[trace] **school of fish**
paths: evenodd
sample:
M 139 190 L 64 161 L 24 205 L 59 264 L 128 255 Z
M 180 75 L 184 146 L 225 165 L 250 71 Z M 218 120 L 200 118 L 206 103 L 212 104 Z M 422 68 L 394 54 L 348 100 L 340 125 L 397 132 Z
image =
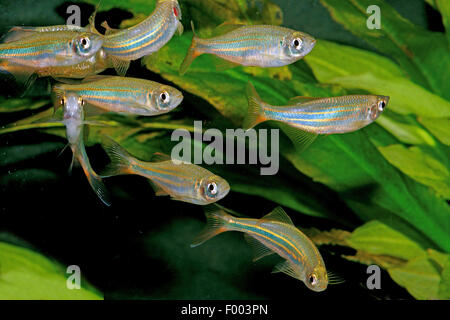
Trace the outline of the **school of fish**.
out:
M 156 116 L 170 112 L 183 102 L 183 94 L 177 88 L 145 79 L 125 77 L 131 61 L 153 54 L 169 42 L 174 35 L 183 33 L 182 13 L 178 0 L 158 0 L 154 11 L 141 23 L 126 29 L 112 29 L 104 21 L 105 35 L 95 29 L 95 11 L 86 27 L 69 26 L 12 27 L 0 42 L 0 72 L 13 77 L 27 89 L 37 77 L 52 77 L 57 83 L 52 86 L 52 99 L 55 110 L 62 106 L 62 119 L 51 120 L 65 125 L 68 144 L 73 154 L 72 164 L 80 164 L 92 189 L 107 207 L 113 203 L 102 179 L 119 175 L 138 175 L 147 178 L 157 196 L 168 196 L 172 199 L 203 206 L 207 219 L 207 225 L 190 246 L 194 247 L 219 234 L 228 231 L 242 232 L 255 252 L 255 261 L 271 254 L 277 254 L 284 260 L 273 269 L 301 281 L 310 289 L 317 292 L 325 290 L 333 278 L 327 270 L 320 252 L 311 240 L 297 228 L 283 209 L 277 208 L 260 219 L 240 218 L 231 215 L 215 203 L 227 196 L 231 187 L 225 179 L 200 166 L 173 160 L 164 154 L 155 154 L 152 161 L 139 160 L 109 137 L 104 137 L 103 146 L 111 161 L 99 175 L 94 171 L 89 161 L 84 143 L 85 126 L 96 125 L 95 121 L 85 120 L 89 109 L 100 113 L 109 112 L 132 116 Z M 388 96 L 356 95 L 337 97 L 293 97 L 285 106 L 274 106 L 262 100 L 250 82 L 247 88 L 248 110 L 241 127 L 247 130 L 265 121 L 275 121 L 301 151 L 311 144 L 319 134 L 340 134 L 358 130 L 375 121 L 384 111 L 389 101 Z M 191 22 L 193 34 L 191 45 L 179 68 L 180 75 L 185 74 L 195 59 L 204 54 L 215 55 L 231 66 L 279 67 L 292 64 L 306 56 L 314 49 L 317 40 L 307 33 L 273 25 L 237 25 L 225 23 L 217 28 L 218 35 L 207 39 L 198 37 Z M 109 68 L 114 68 L 118 76 L 97 75 Z

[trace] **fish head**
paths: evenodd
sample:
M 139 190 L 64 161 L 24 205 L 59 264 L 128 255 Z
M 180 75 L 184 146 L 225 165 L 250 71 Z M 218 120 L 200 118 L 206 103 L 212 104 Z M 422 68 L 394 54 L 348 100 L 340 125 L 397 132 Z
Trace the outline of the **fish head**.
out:
M 84 33 L 79 34 L 70 41 L 70 46 L 72 50 L 74 56 L 84 58 L 90 57 L 99 51 L 102 46 L 103 42 L 103 37 L 97 34 L 86 32 L 82 32 Z
M 374 121 L 382 114 L 386 107 L 389 101 L 389 97 L 387 96 L 374 96 L 374 98 L 370 100 L 369 106 L 367 107 L 366 112 L 366 119 L 371 122 Z
M 183 96 L 181 92 L 175 88 L 168 86 L 161 86 L 151 94 L 151 97 L 148 102 L 150 109 L 153 105 L 157 109 L 159 113 L 164 113 L 169 112 L 178 106 L 183 100 Z
M 325 266 L 322 264 L 317 264 L 311 271 L 306 273 L 305 283 L 308 288 L 314 291 L 318 292 L 323 291 L 327 288 L 328 284 L 328 275 Z
M 229 193 L 230 189 L 228 182 L 224 179 L 216 175 L 211 175 L 206 178 L 201 180 L 199 193 L 205 205 L 215 202 L 225 197 Z
M 282 40 L 282 45 L 284 49 L 284 54 L 289 58 L 298 59 L 302 58 L 312 51 L 316 43 L 316 39 L 313 37 L 305 33 L 296 31 L 290 33 Z
M 182 12 L 180 8 L 180 6 L 177 0 L 172 0 L 173 4 L 173 13 L 175 18 L 180 21 L 182 20 Z
M 68 119 L 80 121 L 83 119 L 83 114 L 84 100 L 76 94 L 74 93 L 66 93 L 61 97 L 59 102 L 63 108 L 63 116 L 64 120 L 70 120 Z

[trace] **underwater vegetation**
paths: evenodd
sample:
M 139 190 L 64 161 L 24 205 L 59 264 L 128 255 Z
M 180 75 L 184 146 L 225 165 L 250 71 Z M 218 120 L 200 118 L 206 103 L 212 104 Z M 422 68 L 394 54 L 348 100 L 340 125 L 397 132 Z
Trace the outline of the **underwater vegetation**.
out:
M 172 130 L 183 129 L 194 134 L 194 120 L 202 120 L 204 129 L 247 128 L 257 124 L 257 128 L 280 128 L 280 171 L 275 176 L 261 176 L 253 165 L 206 165 L 198 174 L 211 176 L 218 180 L 200 188 L 212 196 L 219 190 L 220 204 L 241 214 L 234 221 L 260 221 L 280 227 L 274 222 L 264 220 L 264 215 L 281 205 L 289 214 L 283 213 L 283 233 L 295 223 L 296 238 L 312 252 L 320 251 L 314 260 L 329 270 L 337 269 L 344 281 L 365 284 L 367 273 L 350 275 L 339 269 L 338 263 L 376 264 L 386 271 L 385 275 L 416 299 L 450 299 L 450 166 L 449 162 L 450 126 L 450 7 L 445 0 L 426 1 L 442 22 L 445 32 L 429 30 L 402 16 L 387 0 L 318 0 L 317 5 L 350 35 L 345 44 L 318 37 L 312 29 L 303 30 L 305 39 L 294 37 L 289 41 L 293 53 L 299 41 L 314 37 L 313 49 L 278 67 L 228 66 L 218 47 L 213 55 L 196 53 L 193 45 L 211 45 L 208 39 L 217 39 L 217 26 L 229 22 L 227 33 L 239 32 L 243 24 L 285 26 L 282 9 L 273 2 L 260 0 L 180 0 L 175 15 L 156 50 L 149 48 L 153 42 L 139 44 L 145 52 L 123 57 L 107 58 L 113 56 L 118 42 L 128 40 L 126 33 L 107 27 L 103 48 L 93 55 L 88 72 L 78 72 L 74 78 L 101 72 L 109 66 L 108 77 L 97 76 L 80 84 L 69 82 L 53 85 L 53 99 L 45 85 L 39 94 L 9 95 L 0 100 L 1 125 L 0 132 L 0 182 L 3 201 L 7 203 L 0 213 L 0 224 L 16 203 L 5 196 L 20 193 L 30 175 L 35 174 L 33 189 L 57 178 L 50 168 L 66 158 L 57 156 L 69 138 L 69 122 L 51 122 L 57 116 L 63 116 L 69 105 L 95 105 L 103 111 L 90 115 L 84 126 L 86 147 L 77 140 L 70 144 L 82 160 L 87 151 L 91 165 L 100 173 L 109 161 L 100 145 L 106 145 L 109 157 L 118 152 L 149 170 L 154 153 L 170 154 L 175 143 L 171 139 Z M 0 225 L 0 278 L 9 285 L 0 285 L 0 298 L 94 299 L 111 297 L 168 298 L 211 298 L 207 285 L 216 286 L 228 298 L 259 298 L 265 295 L 252 292 L 245 295 L 238 283 L 256 272 L 267 279 L 276 276 L 258 268 L 239 244 L 243 239 L 220 235 L 196 248 L 189 248 L 195 237 L 204 223 L 203 208 L 186 203 L 212 203 L 215 199 L 188 196 L 184 193 L 175 195 L 164 185 L 139 184 L 141 180 L 119 180 L 107 178 L 93 190 L 111 189 L 105 200 L 111 207 L 103 206 L 84 180 L 82 198 L 69 192 L 63 201 L 75 207 L 94 203 L 92 209 L 80 214 L 84 225 L 104 220 L 117 202 L 122 215 L 138 220 L 135 210 L 151 217 L 144 235 L 118 233 L 111 236 L 126 248 L 141 243 L 136 255 L 151 253 L 151 258 L 182 252 L 174 259 L 167 257 L 152 270 L 153 277 L 140 268 L 131 284 L 152 288 L 152 281 L 161 272 L 170 284 L 141 295 L 142 289 L 129 288 L 120 294 L 111 284 L 82 273 L 97 289 L 83 280 L 82 290 L 65 290 L 66 273 L 62 264 L 73 263 L 68 253 L 58 263 L 47 257 L 40 245 L 28 245 L 13 235 L 20 227 L 9 228 L 12 223 Z M 311 112 L 309 105 L 323 102 L 303 97 L 320 98 L 327 102 L 341 96 L 335 105 L 327 106 L 326 112 L 343 105 L 355 112 L 351 128 L 345 117 L 345 130 L 319 131 L 295 137 L 286 125 L 270 116 L 262 117 L 260 109 L 289 106 L 299 113 Z M 131 12 L 134 18 L 120 22 L 120 30 L 143 25 L 155 8 L 156 0 L 102 0 L 96 16 L 96 23 L 108 22 L 108 12 L 119 9 Z M 141 93 L 141 103 L 130 105 L 127 94 L 112 103 L 103 101 L 109 96 L 93 96 L 88 90 L 127 89 L 143 80 L 151 89 Z M 295 284 L 298 295 L 313 295 L 317 298 L 331 289 L 338 293 L 341 285 L 331 285 L 321 294 L 307 289 L 327 275 L 324 267 L 318 279 L 281 264 L 277 268 L 305 282 L 306 286 Z M 382 11 L 381 29 L 368 29 L 366 8 L 377 4 Z M 24 146 L 8 145 L 16 134 L 29 139 L 38 133 L 48 140 L 37 148 L 25 142 Z M 41 169 L 33 161 L 46 154 L 53 164 Z M 189 285 L 185 291 L 168 292 L 175 281 Z M 67 78 L 67 66 L 57 64 L 56 78 Z M 214 245 L 220 246 L 220 253 L 230 263 L 222 265 L 214 254 Z M 185 199 L 172 205 L 167 197 L 154 198 L 155 193 Z M 207 271 L 195 279 L 196 266 L 207 263 Z M 207 150 L 209 144 L 191 142 L 194 150 Z M 125 172 L 110 167 L 105 177 Z M 180 270 L 185 262 L 190 276 L 170 270 Z M 219 273 L 219 280 L 208 280 L 209 273 Z M 49 76 L 54 70 L 38 72 L 39 77 Z M 134 202 L 145 203 L 144 210 L 133 206 Z M 132 107 L 127 115 L 113 113 Z M 65 181 L 67 168 L 57 172 Z M 300 139 L 308 148 L 298 148 L 296 144 Z M 166 225 L 161 222 L 171 216 L 175 219 Z M 23 164 L 31 164 L 34 171 L 27 171 Z M 74 130 L 78 139 L 83 138 L 83 132 Z M 156 179 L 141 171 L 132 173 Z M 168 96 L 180 99 L 165 103 Z M 92 6 L 97 6 L 97 0 L 88 0 Z M 82 124 L 85 114 L 75 120 Z M 61 184 L 69 189 L 70 180 Z M 143 185 L 149 188 L 135 193 Z M 285 276 L 286 283 L 296 281 Z M 372 111 L 364 115 L 359 109 Z M 368 95 L 373 100 L 360 100 Z M 105 135 L 113 140 L 105 143 Z M 27 78 L 33 70 L 26 69 Z M 190 21 L 195 25 L 195 36 Z M 71 236 L 83 237 L 75 232 Z

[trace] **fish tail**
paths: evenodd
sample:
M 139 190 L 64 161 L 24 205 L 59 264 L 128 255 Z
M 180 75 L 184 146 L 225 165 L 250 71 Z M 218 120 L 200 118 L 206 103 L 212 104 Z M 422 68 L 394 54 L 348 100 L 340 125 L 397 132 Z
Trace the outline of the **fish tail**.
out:
M 225 212 L 215 205 L 209 205 L 205 207 L 205 215 L 207 219 L 207 224 L 203 230 L 196 236 L 191 245 L 191 247 L 195 247 L 202 244 L 211 238 L 219 234 L 230 230 L 228 224 L 229 219 L 233 217 Z
M 198 51 L 197 47 L 198 39 L 199 39 L 196 33 L 195 32 L 193 21 L 191 21 L 191 24 L 193 32 L 193 37 L 191 45 L 188 50 L 188 52 L 180 67 L 179 73 L 180 75 L 184 75 L 189 67 L 191 65 L 195 58 L 196 58 L 202 53 Z
M 75 147 L 73 151 L 73 156 L 74 154 L 73 160 L 71 166 L 75 162 L 75 158 L 81 166 L 86 176 L 91 187 L 99 198 L 105 205 L 110 206 L 111 204 L 110 200 L 109 193 L 101 178 L 93 169 L 90 163 L 85 150 L 84 144 L 81 140 Z
M 252 128 L 258 124 L 265 121 L 266 119 L 263 112 L 262 106 L 264 102 L 262 101 L 253 85 L 249 82 L 247 86 L 248 107 L 248 111 L 246 116 L 244 119 L 242 127 L 246 130 Z
M 135 159 L 122 147 L 119 144 L 109 137 L 106 137 L 103 142 L 103 146 L 111 161 L 111 163 L 102 171 L 100 176 L 104 178 L 124 174 L 130 173 L 131 162 Z

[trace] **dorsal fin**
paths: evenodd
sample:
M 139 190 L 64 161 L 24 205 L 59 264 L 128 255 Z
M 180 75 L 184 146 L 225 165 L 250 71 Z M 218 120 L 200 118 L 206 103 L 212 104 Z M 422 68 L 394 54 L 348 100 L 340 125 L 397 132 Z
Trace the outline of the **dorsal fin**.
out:
M 110 78 L 114 76 L 106 75 L 92 75 L 87 77 L 82 80 L 82 83 L 87 83 L 96 81 L 101 80 L 108 78 Z
M 225 22 L 217 26 L 213 31 L 213 35 L 216 36 L 222 35 L 230 32 L 237 29 L 242 27 L 246 25 L 244 24 L 238 24 L 229 22 Z
M 290 99 L 288 103 L 291 105 L 294 104 L 298 104 L 303 103 L 320 99 L 322 99 L 323 98 L 308 97 L 302 96 L 298 96 Z
M 112 28 L 108 25 L 107 21 L 103 21 L 101 24 L 102 27 L 105 28 L 105 36 L 106 36 L 116 33 L 120 31 L 120 29 L 116 29 Z
M 172 160 L 170 156 L 166 154 L 157 152 L 152 155 L 151 160 L 153 162 L 162 162 Z
M 261 220 L 270 221 L 275 221 L 282 222 L 287 224 L 294 225 L 291 219 L 281 207 L 276 207 L 275 209 L 268 214 L 261 218 Z

